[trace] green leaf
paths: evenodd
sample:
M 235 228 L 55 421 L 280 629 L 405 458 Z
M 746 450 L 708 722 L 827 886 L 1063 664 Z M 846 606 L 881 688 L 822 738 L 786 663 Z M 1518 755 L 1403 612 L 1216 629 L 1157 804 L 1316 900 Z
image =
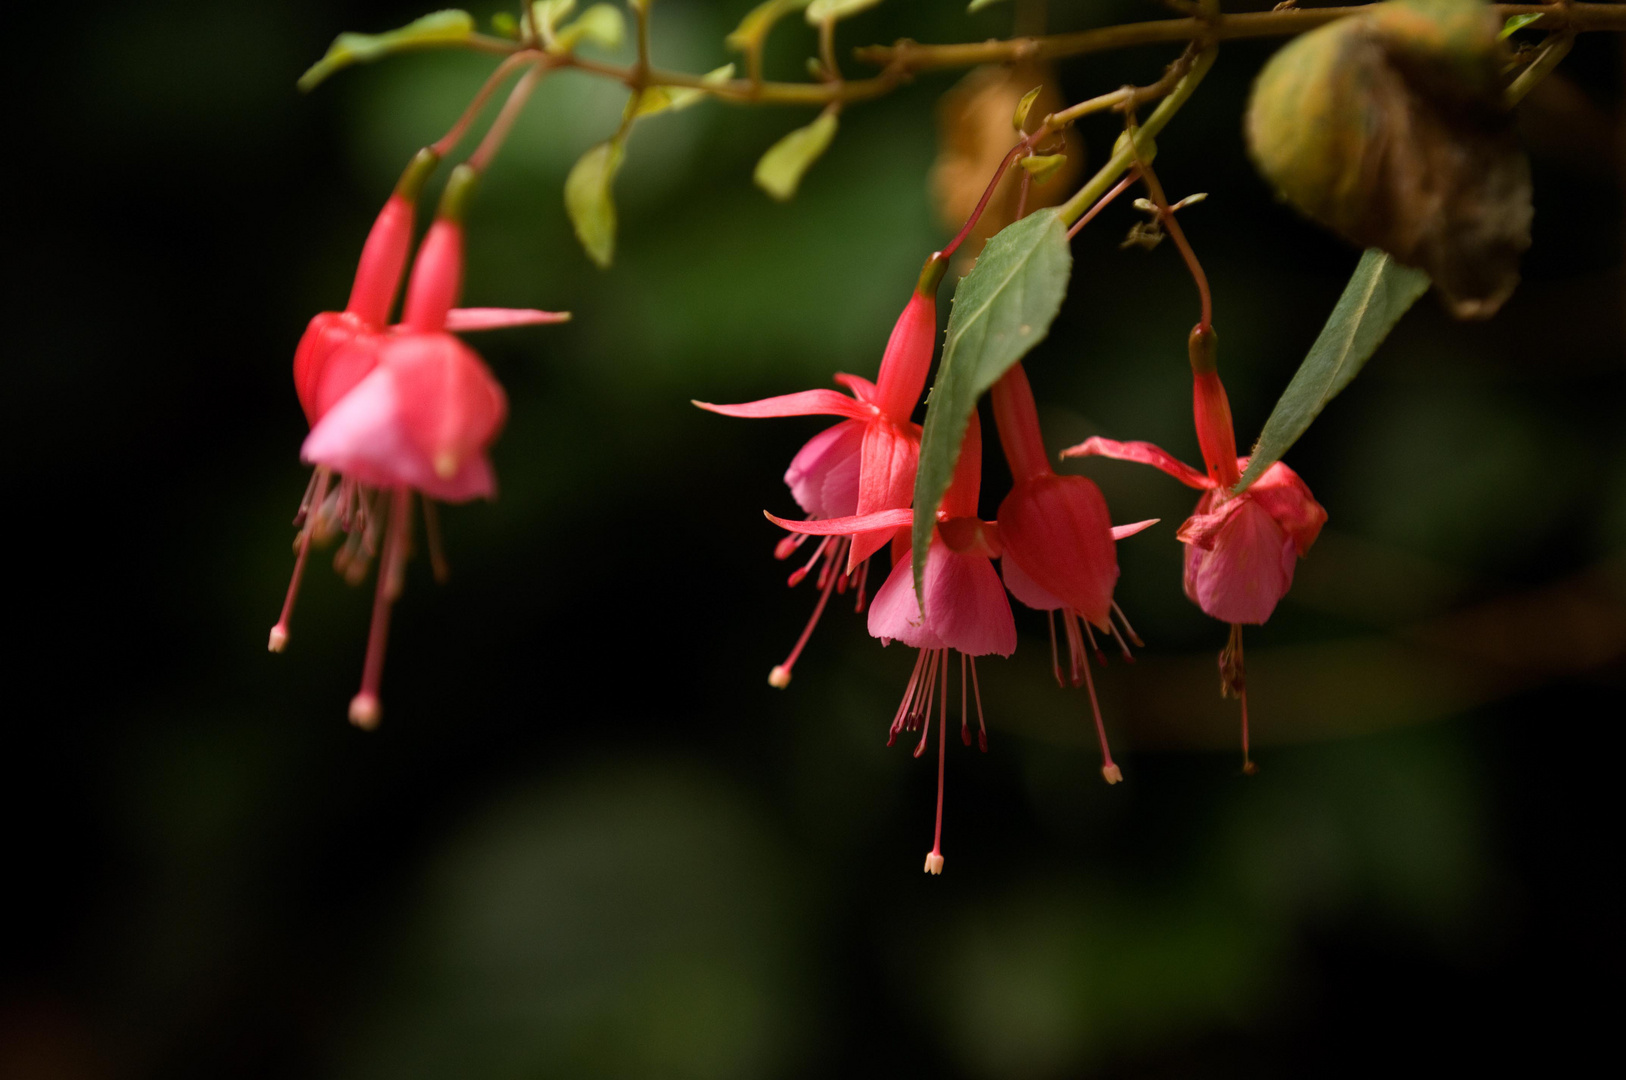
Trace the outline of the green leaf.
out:
M 1042 184 L 1054 176 L 1057 171 L 1065 164 L 1067 158 L 1065 154 L 1033 155 L 1020 159 L 1019 165 L 1032 176 L 1034 184 Z
M 567 54 L 584 41 L 609 49 L 619 48 L 625 38 L 625 20 L 620 10 L 608 4 L 596 4 L 586 10 L 575 20 L 558 31 L 548 51 L 557 54 Z
M 837 130 L 838 122 L 835 112 L 824 112 L 810 124 L 790 132 L 766 151 L 756 165 L 754 176 L 755 183 L 776 200 L 787 201 L 792 198 L 807 170 L 829 146 Z
M 457 45 L 467 41 L 475 30 L 474 20 L 467 12 L 460 10 L 442 10 L 424 16 L 403 27 L 381 34 L 342 33 L 337 37 L 323 57 L 300 77 L 297 86 L 303 91 L 311 90 L 335 71 L 355 63 L 369 62 L 399 51 Z
M 1023 95 L 1014 112 L 1012 120 L 1013 128 L 1019 132 L 1024 131 L 1025 123 L 1032 105 L 1043 89 L 1042 85 L 1034 87 Z
M 1318 338 L 1267 420 L 1235 491 L 1241 492 L 1284 455 L 1325 407 L 1357 374 L 1406 311 L 1430 288 L 1430 278 L 1425 272 L 1400 265 L 1390 255 L 1375 248 L 1366 250 Z
M 618 137 L 590 148 L 573 166 L 565 181 L 564 192 L 565 205 L 577 237 L 589 257 L 601 268 L 609 268 L 613 259 L 616 229 L 616 217 L 612 187 L 624 156 L 624 141 Z
M 747 14 L 725 40 L 726 45 L 734 51 L 746 53 L 759 49 L 774 24 L 785 15 L 806 7 L 811 0 L 766 0 Z
M 530 10 L 532 23 L 538 35 L 545 41 L 551 40 L 559 23 L 574 11 L 577 0 L 533 0 Z
M 638 97 L 636 108 L 632 110 L 632 117 L 639 118 L 666 111 L 682 111 L 707 96 L 706 90 L 697 87 L 653 86 L 648 88 Z M 733 77 L 736 65 L 729 63 L 702 76 L 700 81 L 708 86 L 722 85 Z
M 950 483 L 969 421 L 981 395 L 1046 336 L 1066 294 L 1072 262 L 1065 227 L 1055 210 L 1044 208 L 1012 224 L 989 240 L 972 270 L 957 285 L 938 374 L 928 400 L 914 496 L 913 566 L 918 595 L 923 595 L 922 577 L 937 510 Z
M 975 13 L 998 2 L 1002 2 L 1002 0 L 971 0 L 966 10 L 968 14 Z
M 806 11 L 806 19 L 809 24 L 816 26 L 827 20 L 839 21 L 853 16 L 878 5 L 882 0 L 812 0 Z
M 1528 13 L 1509 17 L 1497 36 L 1499 40 L 1505 40 L 1521 29 L 1528 26 L 1542 18 L 1542 13 Z

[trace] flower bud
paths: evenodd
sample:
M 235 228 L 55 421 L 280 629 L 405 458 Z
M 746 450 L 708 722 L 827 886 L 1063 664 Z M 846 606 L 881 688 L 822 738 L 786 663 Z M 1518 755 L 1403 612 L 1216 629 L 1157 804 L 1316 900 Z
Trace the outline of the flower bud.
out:
M 1517 284 L 1519 256 L 1530 244 L 1531 201 L 1529 164 L 1516 142 L 1499 81 L 1505 52 L 1497 37 L 1500 21 L 1493 8 L 1477 0 L 1391 0 L 1304 35 L 1282 48 L 1261 71 L 1251 96 L 1245 125 L 1250 151 L 1261 172 L 1298 210 L 1363 247 L 1377 247 L 1432 275 L 1449 309 L 1459 318 L 1489 318 L 1505 301 Z

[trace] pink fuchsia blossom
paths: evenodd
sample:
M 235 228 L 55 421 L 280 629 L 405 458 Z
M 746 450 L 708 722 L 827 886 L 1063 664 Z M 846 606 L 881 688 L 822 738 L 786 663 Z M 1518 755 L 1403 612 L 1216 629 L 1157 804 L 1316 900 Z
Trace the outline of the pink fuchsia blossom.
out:
M 1018 644 L 1011 609 L 991 560 L 1001 554 L 998 524 L 980 520 L 977 515 L 982 450 L 979 421 L 973 413 L 951 483 L 940 507 L 923 574 L 924 606 L 917 591 L 907 552 L 912 510 L 901 508 L 837 519 L 796 522 L 769 516 L 775 523 L 794 532 L 816 535 L 852 535 L 883 528 L 894 531 L 903 542 L 893 547 L 900 555 L 870 607 L 868 631 L 887 645 L 896 640 L 920 651 L 889 732 L 889 746 L 902 731 L 921 731 L 914 753 L 919 758 L 928 746 L 934 702 L 940 700 L 937 812 L 933 848 L 926 858 L 925 871 L 940 874 L 944 864 L 941 846 L 949 672 L 954 652 L 960 653 L 962 690 L 962 741 L 971 745 L 967 689 L 975 699 L 979 723 L 978 743 L 986 751 L 987 739 L 974 658 L 989 655 L 1010 656 Z
M 1125 658 L 1129 658 L 1128 640 L 1140 643 L 1112 596 L 1119 573 L 1114 542 L 1155 524 L 1156 519 L 1116 528 L 1111 525 L 1107 505 L 1097 485 L 1083 476 L 1056 474 L 1048 462 L 1032 391 L 1020 362 L 993 386 L 991 401 L 1002 447 L 1013 476 L 1013 487 L 999 507 L 998 518 L 1005 586 L 1020 601 L 1031 608 L 1046 611 L 1050 621 L 1053 667 L 1058 684 L 1065 686 L 1057 646 L 1055 614 L 1060 611 L 1070 658 L 1072 686 L 1087 688 L 1102 754 L 1102 773 L 1109 785 L 1123 779 L 1120 768 L 1113 762 L 1085 650 L 1085 639 L 1101 658 L 1090 626 L 1117 638 Z
M 835 378 L 851 395 L 820 388 L 731 406 L 695 401 L 698 407 L 728 416 L 754 418 L 820 415 L 841 416 L 843 421 L 817 434 L 795 455 L 783 478 L 808 520 L 851 519 L 910 507 L 922 429 L 910 420 L 924 387 L 936 342 L 936 290 L 948 261 L 936 254 L 926 264 L 911 297 L 892 330 L 875 383 L 855 375 L 837 374 Z M 823 533 L 808 562 L 789 577 L 794 588 L 817 566 L 820 596 L 810 619 L 785 661 L 771 669 L 769 683 L 779 689 L 788 685 L 795 665 L 833 593 L 856 592 L 856 610 L 863 610 L 869 559 L 897 535 L 897 524 L 856 532 Z M 796 529 L 776 546 L 776 557 L 789 558 L 811 534 Z
M 1187 596 L 1207 614 L 1232 625 L 1230 641 L 1220 656 L 1222 693 L 1238 697 L 1241 706 L 1244 771 L 1255 771 L 1248 750 L 1248 723 L 1241 626 L 1265 623 L 1290 587 L 1298 558 L 1308 554 L 1328 516 L 1299 476 L 1283 462 L 1274 463 L 1242 493 L 1232 494 L 1250 459 L 1238 456 L 1228 400 L 1215 365 L 1217 342 L 1212 328 L 1199 324 L 1190 337 L 1195 425 L 1207 472 L 1199 472 L 1153 444 L 1093 438 L 1062 452 L 1062 457 L 1101 456 L 1149 464 L 1204 494 L 1176 537 L 1186 545 L 1184 585 Z

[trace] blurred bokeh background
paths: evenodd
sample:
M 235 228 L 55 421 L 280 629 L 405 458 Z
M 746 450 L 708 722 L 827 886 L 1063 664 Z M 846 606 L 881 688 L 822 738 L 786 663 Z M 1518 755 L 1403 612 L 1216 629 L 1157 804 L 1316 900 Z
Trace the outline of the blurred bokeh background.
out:
M 502 498 L 442 513 L 454 575 L 443 588 L 415 561 L 394 623 L 381 730 L 364 735 L 344 721 L 360 668 L 370 597 L 314 563 L 285 656 L 264 651 L 288 575 L 304 427 L 288 375 L 293 346 L 311 313 L 343 303 L 362 236 L 409 153 L 442 132 L 493 63 L 477 55 L 420 54 L 342 73 L 306 98 L 293 81 L 341 29 L 386 30 L 422 12 L 396 2 L 141 2 L 8 12 L 13 190 L 7 228 L 15 610 L 6 715 L 7 924 L 0 977 L 0 1074 L 16 1078 L 307 1077 L 1307 1076 L 1438 1060 L 1459 1069 L 1539 1052 L 1553 1072 L 1604 1041 L 1620 936 L 1607 880 L 1626 645 L 1626 369 L 1622 369 L 1621 42 L 1591 34 L 1524 109 L 1538 208 L 1524 285 L 1492 324 L 1454 325 L 1427 299 L 1289 456 L 1332 518 L 1273 622 L 1247 639 L 1260 775 L 1239 775 L 1234 704 L 1219 700 L 1213 659 L 1226 633 L 1181 596 L 1175 532 L 1191 494 L 1149 469 L 1091 463 L 1118 520 L 1165 519 L 1121 549 L 1120 599 L 1148 647 L 1098 676 L 1127 783 L 1102 785 L 1084 698 L 1051 682 L 1043 619 L 1021 611 L 1018 655 L 981 666 L 991 751 L 950 746 L 943 878 L 920 873 L 931 830 L 933 770 L 884 738 L 913 655 L 872 641 L 850 611 L 832 610 L 785 693 L 765 684 L 813 606 L 809 585 L 788 593 L 762 509 L 791 510 L 779 473 L 819 419 L 743 423 L 695 411 L 688 399 L 743 400 L 871 373 L 923 256 L 943 240 L 928 198 L 935 102 L 958 74 L 933 75 L 846 114 L 838 141 L 787 206 L 750 185 L 755 156 L 808 112 L 704 105 L 638 127 L 618 187 L 623 241 L 613 270 L 594 270 L 570 236 L 559 189 L 572 160 L 614 126 L 623 92 L 574 73 L 548 80 L 484 187 L 473 215 L 467 301 L 573 310 L 574 323 L 478 339 L 512 396 L 512 423 L 495 448 Z M 1275 205 L 1241 150 L 1239 110 L 1269 43 L 1236 43 L 1162 140 L 1158 167 L 1171 195 L 1211 193 L 1183 219 L 1214 280 L 1223 363 L 1243 442 L 1257 430 L 1336 298 L 1357 254 Z M 1053 447 L 1093 434 L 1150 439 L 1196 461 L 1183 348 L 1195 301 L 1175 251 L 1117 248 L 1137 213 L 1123 204 L 1081 234 L 1068 305 L 1028 367 Z M 1010 11 L 897 0 L 843 26 L 842 47 L 888 39 L 975 40 L 1008 32 Z M 703 72 L 750 0 L 659 0 L 656 60 Z M 1171 49 L 1086 57 L 1059 69 L 1071 98 L 1155 78 Z M 1055 0 L 1053 29 L 1165 16 L 1153 3 Z M 769 71 L 796 78 L 813 39 L 793 22 L 774 34 Z M 1096 163 L 1114 135 L 1105 118 L 1082 133 Z M 983 499 L 990 514 L 1006 482 L 991 452 Z

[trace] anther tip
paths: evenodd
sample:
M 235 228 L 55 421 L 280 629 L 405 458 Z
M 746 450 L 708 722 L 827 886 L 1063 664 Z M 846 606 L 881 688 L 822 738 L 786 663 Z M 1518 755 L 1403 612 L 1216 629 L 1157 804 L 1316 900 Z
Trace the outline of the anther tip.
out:
M 792 674 L 790 669 L 783 665 L 776 665 L 772 669 L 768 678 L 769 685 L 777 689 L 786 689 L 790 683 Z
M 1252 776 L 1257 774 L 1259 770 L 1257 764 L 1250 759 L 1244 763 L 1242 770 L 1243 774 L 1248 776 Z
M 268 645 L 268 651 L 275 653 L 283 653 L 289 638 L 289 632 L 285 625 L 279 622 L 270 630 Z
M 1120 767 L 1113 763 L 1103 765 L 1101 772 L 1106 783 L 1110 785 L 1114 785 L 1122 781 L 1123 778 Z
M 358 728 L 369 731 L 376 729 L 381 717 L 381 705 L 377 697 L 370 693 L 363 692 L 356 695 L 352 700 L 349 707 L 349 720 Z
M 940 875 L 943 871 L 945 858 L 935 850 L 926 856 L 925 861 L 924 871 L 933 875 Z

